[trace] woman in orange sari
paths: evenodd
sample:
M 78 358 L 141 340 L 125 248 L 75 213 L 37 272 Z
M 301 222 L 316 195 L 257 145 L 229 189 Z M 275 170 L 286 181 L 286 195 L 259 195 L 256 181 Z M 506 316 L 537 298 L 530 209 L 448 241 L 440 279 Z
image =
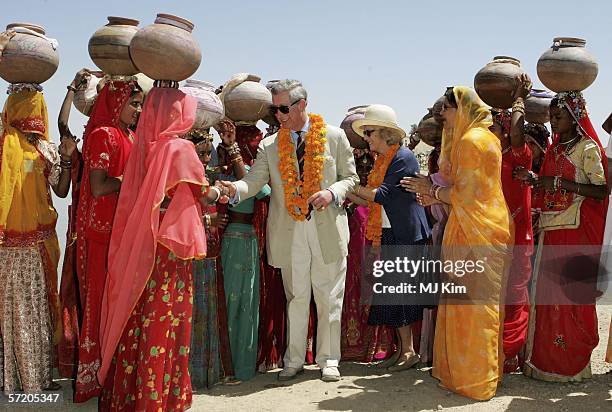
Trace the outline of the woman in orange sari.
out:
M 459 394 L 478 400 L 486 400 L 493 397 L 503 374 L 503 351 L 501 345 L 501 332 L 503 321 L 500 305 L 503 283 L 513 240 L 513 228 L 502 190 L 501 175 L 502 154 L 499 139 L 489 131 L 492 121 L 489 109 L 481 100 L 473 89 L 465 87 L 448 88 L 442 114 L 444 121 L 443 141 L 439 164 L 440 170 L 449 186 L 444 188 L 432 184 L 427 177 L 403 178 L 402 183 L 407 190 L 419 193 L 423 204 L 442 202 L 450 205 L 450 214 L 445 229 L 442 247 L 444 266 L 452 266 L 453 270 L 446 270 L 447 281 L 467 287 L 468 298 L 473 302 L 465 302 L 465 296 L 442 293 L 439 304 L 434 345 L 433 376 L 440 380 L 441 386 Z M 461 273 L 458 268 L 461 261 L 481 262 L 482 273 Z
M 71 155 L 76 148 L 76 142 L 69 138 L 63 138 L 59 149 L 49 141 L 47 107 L 39 85 L 11 85 L 0 125 L 0 156 L 0 384 L 6 393 L 22 390 L 26 392 L 39 392 L 45 389 L 57 389 L 58 385 L 52 383 L 52 369 L 55 360 L 54 349 L 61 335 L 61 327 L 57 289 L 57 268 L 60 252 L 55 228 L 57 214 L 51 201 L 50 187 L 60 197 L 66 197 L 70 184 Z

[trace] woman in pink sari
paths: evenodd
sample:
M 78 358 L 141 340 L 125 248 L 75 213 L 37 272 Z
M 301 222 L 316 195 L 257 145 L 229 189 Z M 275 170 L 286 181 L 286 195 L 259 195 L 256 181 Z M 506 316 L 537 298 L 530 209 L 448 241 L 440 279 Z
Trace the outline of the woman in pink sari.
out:
M 137 141 L 125 169 L 123 183 L 124 190 L 120 193 L 109 250 L 109 269 L 103 298 L 100 335 L 102 363 L 97 377 L 104 386 L 99 410 L 178 411 L 186 409 L 191 405 L 192 392 L 188 370 L 193 294 L 192 259 L 202 259 L 206 253 L 206 240 L 202 220 L 201 197 L 216 201 L 221 195 L 220 189 L 207 186 L 204 169 L 191 142 L 180 138 L 191 130 L 195 119 L 196 101 L 175 88 L 156 87 L 149 94 L 142 113 L 142 119 L 136 133 Z

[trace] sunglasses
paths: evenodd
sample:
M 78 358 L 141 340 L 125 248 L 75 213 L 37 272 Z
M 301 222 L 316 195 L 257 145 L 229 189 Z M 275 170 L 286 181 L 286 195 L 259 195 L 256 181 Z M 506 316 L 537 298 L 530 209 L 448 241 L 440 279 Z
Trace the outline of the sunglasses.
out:
M 270 107 L 270 111 L 272 115 L 274 115 L 279 111 L 283 114 L 288 114 L 290 110 L 291 107 L 298 103 L 298 102 L 303 99 L 299 99 L 294 102 L 289 105 L 290 106 L 284 105 L 277 105 L 279 106 L 271 105 Z
M 369 129 L 371 130 L 363 130 L 363 134 L 368 137 L 372 137 L 370 136 L 376 131 L 373 129 Z

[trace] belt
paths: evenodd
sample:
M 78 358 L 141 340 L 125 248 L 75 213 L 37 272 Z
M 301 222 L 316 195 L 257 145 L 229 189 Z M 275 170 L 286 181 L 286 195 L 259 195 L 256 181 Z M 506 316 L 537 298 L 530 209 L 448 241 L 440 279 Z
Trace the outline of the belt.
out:
M 229 223 L 253 224 L 253 218 L 254 214 L 252 213 L 239 213 L 241 212 L 228 211 L 229 221 Z

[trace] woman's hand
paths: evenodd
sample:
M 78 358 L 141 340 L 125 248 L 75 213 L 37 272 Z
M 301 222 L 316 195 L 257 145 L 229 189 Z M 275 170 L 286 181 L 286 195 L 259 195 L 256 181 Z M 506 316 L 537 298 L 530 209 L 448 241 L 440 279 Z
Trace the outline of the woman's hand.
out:
M 532 82 L 528 74 L 524 73 L 517 76 L 517 80 L 516 82 L 517 86 L 514 92 L 513 98 L 515 100 L 519 98 L 526 99 L 529 95 L 531 91 L 532 86 Z
M 60 156 L 63 160 L 70 160 L 73 154 L 77 147 L 78 140 L 73 136 L 62 136 L 60 145 L 59 145 L 58 149 Z
M 211 221 L 211 225 L 218 228 L 223 229 L 227 226 L 229 217 L 228 218 L 228 214 L 224 213 L 218 213 L 217 212 L 209 214 Z
M 404 190 L 414 193 L 429 194 L 432 184 L 430 177 L 425 175 L 420 174 L 414 177 L 405 177 L 401 179 L 400 184 Z
M 555 177 L 551 176 L 539 176 L 535 181 L 533 186 L 537 189 L 543 189 L 547 191 L 553 191 L 554 189 L 554 181 Z
M 417 193 L 416 198 L 418 204 L 424 207 L 427 207 L 432 205 L 441 203 L 440 201 L 431 196 L 427 194 L 421 194 Z
M 512 175 L 514 180 L 518 180 L 526 184 L 530 185 L 534 185 L 538 177 L 534 173 L 522 166 L 517 166 L 513 171 Z

